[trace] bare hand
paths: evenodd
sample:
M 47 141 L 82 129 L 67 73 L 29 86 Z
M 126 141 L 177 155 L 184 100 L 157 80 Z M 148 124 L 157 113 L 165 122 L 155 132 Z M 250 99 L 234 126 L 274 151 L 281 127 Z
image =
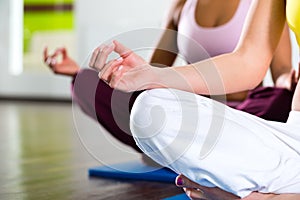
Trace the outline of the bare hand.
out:
M 293 69 L 288 73 L 282 74 L 277 80 L 275 85 L 277 86 L 275 87 L 285 88 L 293 92 L 294 92 L 300 76 L 300 63 L 299 65 L 298 74 L 297 74 L 295 69 Z
M 115 41 L 110 45 L 103 45 L 95 49 L 92 55 L 89 66 L 99 71 L 99 77 L 106 82 L 112 87 L 126 92 L 130 92 L 138 90 L 149 89 L 149 85 L 154 82 L 155 77 L 154 73 L 155 69 L 148 64 L 145 60 L 117 41 Z M 106 62 L 107 59 L 110 53 L 111 53 L 114 51 L 120 55 L 120 58 L 116 59 Z
M 48 51 L 47 46 L 44 50 L 44 60 L 45 64 L 47 64 L 54 73 L 57 74 L 69 76 L 73 76 L 78 72 L 80 68 L 74 60 L 69 57 L 65 48 L 60 48 L 55 51 L 52 55 L 48 55 Z M 61 55 L 62 59 L 61 61 L 58 61 L 58 59 Z

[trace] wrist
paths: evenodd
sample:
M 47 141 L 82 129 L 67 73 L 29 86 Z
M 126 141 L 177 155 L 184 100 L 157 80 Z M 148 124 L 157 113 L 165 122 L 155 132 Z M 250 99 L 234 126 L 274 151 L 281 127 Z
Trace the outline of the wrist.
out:
M 190 81 L 186 79 L 186 78 L 180 71 L 176 70 L 176 67 L 172 67 L 160 68 L 152 67 L 153 73 L 153 78 L 151 82 L 151 83 L 147 89 L 164 88 L 171 88 L 175 89 L 182 90 L 195 93 Z
M 147 89 L 165 88 L 167 87 L 165 82 L 164 84 L 165 79 L 161 77 L 166 77 L 168 73 L 167 71 L 169 70 L 168 68 L 164 68 L 152 67 L 151 65 L 151 78 L 147 87 Z

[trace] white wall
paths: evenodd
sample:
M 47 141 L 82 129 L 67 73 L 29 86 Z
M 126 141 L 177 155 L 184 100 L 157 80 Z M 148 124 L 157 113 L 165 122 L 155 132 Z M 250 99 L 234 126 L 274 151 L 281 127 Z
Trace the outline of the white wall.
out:
M 9 1 L 0 0 L 0 67 L 1 73 L 6 73 L 8 69 L 7 67 L 8 63 L 8 59 L 9 35 L 7 30 L 9 27 L 9 22 L 8 18 L 9 14 L 8 9 L 9 11 Z M 0 79 L 0 85 L 3 85 L 3 79 Z
M 76 4 L 78 39 L 79 37 L 78 50 L 79 60 L 83 62 L 91 51 L 97 46 L 104 42 L 113 38 L 117 35 L 127 32 L 128 37 L 133 36 L 133 34 L 128 34 L 128 31 L 150 27 L 155 28 L 161 28 L 162 20 L 164 19 L 169 7 L 173 0 L 132 0 L 128 1 L 116 0 L 77 0 Z M 132 38 L 132 41 L 140 39 L 144 37 L 146 39 L 147 35 L 140 35 L 137 38 Z M 140 34 L 144 34 L 148 31 L 143 32 Z
M 168 5 L 173 0 L 133 0 L 129 1 L 105 0 L 76 0 L 76 26 L 78 42 L 78 53 L 79 57 L 75 59 L 81 62 L 85 59 L 90 51 L 97 45 L 109 39 L 113 36 L 122 32 L 145 27 L 159 27 L 164 14 Z M 65 98 L 70 96 L 70 80 L 62 76 L 55 76 L 50 71 L 45 73 L 35 73 L 25 72 L 18 76 L 10 75 L 9 68 L 11 67 L 9 57 L 12 56 L 17 60 L 23 60 L 13 54 L 17 52 L 13 49 L 11 54 L 9 53 L 12 48 L 11 43 L 12 35 L 9 28 L 16 26 L 21 26 L 22 18 L 19 23 L 11 22 L 12 16 L 11 7 L 15 1 L 22 4 L 22 0 L 0 0 L 0 87 L 0 96 L 17 96 L 36 97 Z M 42 51 L 41 56 L 35 59 L 42 59 Z

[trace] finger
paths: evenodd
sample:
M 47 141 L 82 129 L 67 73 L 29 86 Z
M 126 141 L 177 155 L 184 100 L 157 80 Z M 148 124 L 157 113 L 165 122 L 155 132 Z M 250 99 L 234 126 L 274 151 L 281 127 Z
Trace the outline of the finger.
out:
M 102 70 L 105 65 L 107 59 L 109 55 L 110 54 L 112 53 L 115 47 L 115 46 L 113 43 L 109 45 L 104 47 L 100 53 L 98 54 L 95 62 L 94 67 L 100 71 Z
M 123 86 L 120 83 L 121 78 L 123 73 L 122 74 L 122 70 L 116 70 L 112 75 L 110 80 L 109 82 L 109 86 L 112 88 L 118 89 L 120 90 L 127 91 L 128 88 L 121 87 Z
M 125 57 L 131 53 L 132 52 L 131 49 L 130 49 L 126 47 L 122 44 L 119 42 L 115 40 L 113 42 L 115 45 L 115 52 L 119 54 L 121 57 Z
M 54 68 L 53 67 L 56 63 L 56 61 L 55 56 L 47 56 L 45 60 L 45 64 L 49 66 L 50 68 Z
M 60 55 L 62 55 L 62 56 L 64 60 L 67 56 L 67 53 L 66 48 L 62 47 L 61 48 L 57 48 L 53 54 L 52 57 L 56 57 Z
M 118 63 L 114 60 L 109 61 L 104 67 L 103 70 L 100 71 L 98 75 L 100 79 L 104 80 L 109 81 L 109 78 L 115 70 L 115 69 L 119 67 L 121 63 Z
M 68 57 L 68 55 L 67 51 L 65 47 L 63 47 L 62 46 L 61 51 L 63 58 L 64 59 Z
M 89 64 L 90 67 L 93 68 L 94 68 L 95 62 L 97 57 L 104 45 L 103 44 L 101 45 L 94 50 L 91 57 Z
M 59 53 L 60 50 L 57 50 L 53 53 L 55 54 L 49 55 L 48 54 L 48 49 L 49 48 L 45 47 L 44 52 L 44 61 L 50 68 L 54 68 L 56 66 L 57 62 L 56 58 Z
M 111 61 L 107 64 L 106 64 L 99 74 L 100 78 L 104 78 L 102 79 L 108 80 L 111 75 L 115 70 L 119 68 L 123 61 L 123 60 L 121 57 L 119 58 Z
M 45 63 L 48 57 L 48 47 L 45 47 L 43 53 L 44 61 Z
M 188 188 L 184 188 L 184 190 L 187 196 L 192 199 L 194 200 L 198 200 L 196 199 L 201 200 L 199 199 L 203 200 L 206 199 L 202 192 L 196 189 Z
M 50 56 L 46 58 L 45 63 L 47 65 L 51 68 L 52 68 L 51 64 L 52 62 L 52 58 Z

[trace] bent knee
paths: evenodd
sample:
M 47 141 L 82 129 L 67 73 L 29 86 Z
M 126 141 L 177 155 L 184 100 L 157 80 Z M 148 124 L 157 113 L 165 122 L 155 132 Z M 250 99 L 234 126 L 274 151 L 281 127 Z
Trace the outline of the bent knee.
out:
M 139 95 L 133 106 L 130 117 L 130 129 L 139 147 L 145 152 L 148 148 L 154 150 L 158 150 L 169 146 L 174 140 L 176 138 L 188 137 L 187 132 L 191 131 L 192 124 L 189 123 L 198 119 L 194 116 L 192 120 L 190 118 L 193 114 L 190 112 L 194 107 L 187 109 L 183 107 L 191 105 L 189 104 L 183 103 L 182 91 L 170 89 L 155 89 L 146 91 Z
M 130 120 L 130 128 L 132 133 L 135 138 L 144 139 L 149 139 L 155 136 L 164 126 L 166 119 L 166 114 L 163 105 L 163 100 L 157 96 L 159 92 L 156 90 L 150 90 L 146 91 L 139 95 L 135 102 L 131 111 Z

